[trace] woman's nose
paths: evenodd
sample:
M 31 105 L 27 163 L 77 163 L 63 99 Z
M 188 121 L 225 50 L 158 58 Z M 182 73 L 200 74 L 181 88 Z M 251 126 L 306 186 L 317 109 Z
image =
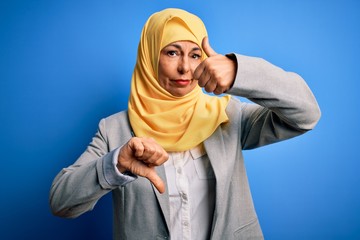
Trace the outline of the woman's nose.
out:
M 188 57 L 184 56 L 186 57 L 181 57 L 179 61 L 178 68 L 178 72 L 182 74 L 184 74 L 190 71 L 190 63 Z

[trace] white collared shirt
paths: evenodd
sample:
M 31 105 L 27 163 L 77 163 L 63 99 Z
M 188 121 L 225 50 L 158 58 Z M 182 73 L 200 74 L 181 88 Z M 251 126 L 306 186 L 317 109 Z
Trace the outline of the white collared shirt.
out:
M 184 152 L 170 152 L 168 161 L 164 163 L 169 194 L 170 212 L 170 235 L 172 240 L 202 240 L 209 239 L 211 231 L 213 214 L 215 205 L 215 176 L 208 157 L 202 144 L 192 149 Z

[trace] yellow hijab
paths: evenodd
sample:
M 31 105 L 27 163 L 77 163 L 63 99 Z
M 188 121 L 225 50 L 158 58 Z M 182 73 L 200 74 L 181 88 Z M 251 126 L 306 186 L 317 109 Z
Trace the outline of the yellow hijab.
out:
M 174 96 L 161 87 L 158 81 L 158 64 L 160 51 L 169 44 L 176 41 L 192 41 L 201 47 L 202 40 L 207 34 L 204 24 L 197 16 L 183 10 L 177 9 L 166 9 L 152 15 L 144 25 L 138 49 L 137 61 L 135 67 L 132 78 L 131 87 L 131 92 L 128 107 L 129 119 L 135 135 L 139 137 L 152 137 L 167 151 L 183 151 L 191 149 L 201 143 L 211 135 L 221 123 L 228 121 L 225 109 L 230 98 L 230 96 L 219 97 L 206 95 L 199 86 L 185 96 L 179 97 Z M 204 60 L 207 56 L 203 51 L 202 55 Z

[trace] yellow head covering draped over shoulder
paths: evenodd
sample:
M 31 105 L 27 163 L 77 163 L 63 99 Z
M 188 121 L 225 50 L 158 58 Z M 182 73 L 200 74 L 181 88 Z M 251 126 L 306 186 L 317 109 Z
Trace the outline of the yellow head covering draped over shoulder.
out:
M 128 106 L 129 119 L 135 135 L 139 137 L 152 137 L 167 151 L 183 151 L 191 149 L 201 143 L 211 135 L 221 123 L 228 121 L 225 109 L 231 96 L 217 97 L 208 95 L 202 92 L 201 88 L 198 86 L 185 96 L 177 97 L 172 95 L 159 85 L 158 78 L 158 67 L 160 51 L 169 44 L 176 41 L 191 41 L 195 43 L 200 47 L 202 40 L 207 34 L 204 24 L 197 16 L 183 10 L 177 9 L 166 9 L 152 15 L 148 20 L 143 28 L 138 50 L 137 60 L 132 78 L 130 99 Z M 206 59 L 206 55 L 203 51 L 202 58 Z

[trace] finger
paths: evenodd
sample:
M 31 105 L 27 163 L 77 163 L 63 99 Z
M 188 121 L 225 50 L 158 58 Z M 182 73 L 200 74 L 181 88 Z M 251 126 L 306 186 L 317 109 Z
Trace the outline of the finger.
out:
M 143 148 L 144 148 L 143 152 L 141 156 L 137 157 L 138 159 L 143 161 L 147 163 L 150 163 L 151 156 L 152 157 L 157 154 L 156 151 L 157 151 L 155 147 L 151 144 L 145 142 L 141 143 L 143 144 Z
M 202 65 L 200 69 L 199 70 L 198 76 L 199 75 L 196 79 L 198 80 L 198 84 L 200 87 L 204 87 L 211 78 L 211 76 L 209 72 L 207 70 L 205 66 L 206 66 L 206 63 L 204 62 L 200 65 Z M 196 70 L 198 70 L 197 68 Z
M 223 93 L 229 89 L 222 87 L 221 87 L 217 85 L 216 89 L 212 92 L 216 95 L 219 95 Z
M 146 160 L 146 162 L 154 166 L 158 166 L 161 165 L 168 160 L 168 155 L 166 151 L 160 151 L 162 150 L 155 152 L 150 158 Z
M 134 174 L 147 178 L 155 187 L 161 193 L 165 192 L 165 185 L 161 178 L 158 176 L 155 170 L 154 166 L 150 166 L 141 161 L 135 160 L 131 162 L 131 164 L 125 169 L 127 169 Z
M 193 74 L 193 78 L 197 80 L 199 80 L 204 71 L 205 67 L 205 63 L 204 61 L 200 63 L 195 70 Z M 200 83 L 199 84 L 201 87 Z
M 151 165 L 155 166 L 159 164 L 156 163 L 159 162 L 159 157 L 160 159 L 161 155 L 158 151 L 154 150 L 147 150 L 145 149 L 143 156 L 137 159 L 143 161 L 145 163 L 150 166 Z
M 161 156 L 161 154 L 159 150 L 157 149 L 153 149 L 150 151 L 145 150 L 145 151 L 143 155 L 144 156 L 138 159 L 141 160 L 144 162 L 148 164 L 152 164 L 155 165 L 158 160 Z
M 127 167 L 125 167 L 125 168 L 134 174 L 143 177 L 147 178 L 154 186 L 161 193 L 165 192 L 165 184 L 162 179 L 158 176 L 155 170 L 155 167 L 147 164 L 141 161 L 135 160 L 129 163 Z
M 136 138 L 132 138 L 129 143 L 129 146 L 133 152 L 133 153 L 136 158 L 139 158 L 143 156 L 145 149 L 145 148 L 141 140 L 142 139 Z
M 142 156 L 137 159 L 141 160 L 149 165 L 150 164 L 155 166 L 163 164 L 168 158 L 168 153 L 158 144 L 152 139 L 144 139 L 146 140 L 142 142 L 144 147 L 144 151 Z
M 148 172 L 146 176 L 145 176 L 155 187 L 160 193 L 164 193 L 165 191 L 165 185 L 161 178 L 158 176 L 154 168 L 150 168 Z
M 211 93 L 215 90 L 217 86 L 217 82 L 212 80 L 211 78 L 208 82 L 207 80 L 206 86 L 205 84 L 204 88 L 207 92 Z
M 204 37 L 202 41 L 202 48 L 204 52 L 205 52 L 208 57 L 210 57 L 218 54 L 212 49 L 212 48 L 209 43 L 209 41 L 208 37 Z

